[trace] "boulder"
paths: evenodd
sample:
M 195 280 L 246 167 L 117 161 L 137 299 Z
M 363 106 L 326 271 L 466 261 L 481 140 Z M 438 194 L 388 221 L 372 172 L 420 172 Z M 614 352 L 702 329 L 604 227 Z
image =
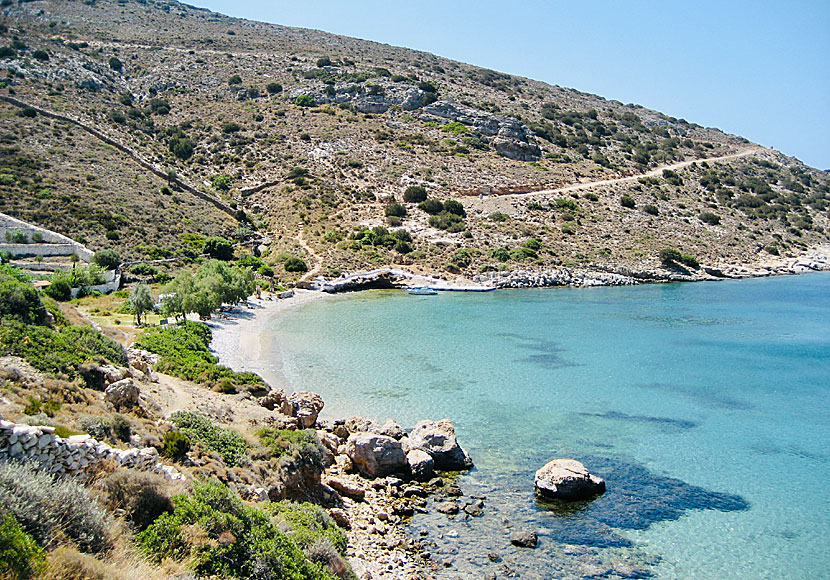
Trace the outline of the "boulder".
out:
M 139 402 L 140 390 L 132 378 L 125 378 L 108 386 L 105 391 L 105 400 L 111 403 L 117 408 L 124 407 L 130 407 L 135 405 Z
M 287 397 L 282 389 L 273 389 L 259 400 L 260 405 L 271 411 L 277 412 L 287 416 L 292 416 L 292 407 L 289 403 Z
M 307 392 L 293 392 L 288 397 L 288 401 L 292 407 L 292 411 L 291 415 L 297 418 L 302 428 L 309 428 L 314 426 L 320 411 L 324 408 L 324 400 L 318 394 Z
M 353 433 L 346 442 L 346 453 L 352 461 L 353 465 L 363 473 L 371 477 L 382 477 L 396 472 L 405 471 L 408 467 L 405 453 L 402 448 L 400 442 L 390 437 L 371 433 Z
M 353 416 L 345 420 L 343 425 L 349 433 L 353 433 L 368 432 L 382 434 L 380 431 L 380 426 L 374 421 L 365 417 Z
M 606 488 L 604 480 L 590 473 L 582 463 L 572 459 L 553 459 L 535 473 L 535 489 L 537 494 L 543 497 L 572 501 L 588 499 L 596 495 L 604 493 Z
M 431 478 L 434 472 L 434 460 L 428 453 L 420 449 L 412 449 L 405 455 L 410 468 L 413 479 L 425 481 Z
M 380 434 L 388 436 L 393 438 L 399 440 L 406 436 L 406 434 L 404 430 L 398 423 L 391 419 L 387 419 L 385 423 L 377 432 Z
M 452 423 L 445 419 L 437 422 L 428 420 L 420 421 L 409 435 L 409 444 L 412 449 L 421 449 L 433 457 L 435 469 L 454 471 L 466 470 L 473 467 L 473 463 L 469 456 L 458 444 Z
M 538 537 L 535 531 L 529 530 L 519 530 L 514 532 L 510 536 L 510 540 L 511 544 L 521 547 L 534 548 L 538 545 Z
M 357 483 L 344 478 L 330 477 L 326 479 L 325 483 L 342 495 L 361 501 L 364 499 L 366 490 Z

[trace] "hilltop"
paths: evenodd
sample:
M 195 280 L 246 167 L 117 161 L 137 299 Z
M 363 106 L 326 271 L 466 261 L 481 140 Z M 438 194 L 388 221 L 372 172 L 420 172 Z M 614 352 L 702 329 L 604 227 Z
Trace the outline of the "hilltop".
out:
M 723 132 L 637 106 L 401 48 L 319 32 L 236 19 L 175 2 L 142 0 L 4 2 L 0 32 L 0 182 L 4 191 L 0 211 L 55 230 L 95 249 L 114 248 L 129 260 L 193 254 L 193 243 L 212 234 L 257 242 L 265 258 L 282 276 L 282 262 L 292 255 L 304 258 L 313 273 L 329 276 L 396 264 L 416 272 L 472 278 L 480 272 L 569 266 L 640 272 L 695 274 L 697 262 L 715 272 L 726 265 L 755 264 L 779 256 L 797 257 L 827 241 L 830 176 L 779 152 Z M 660 251 L 670 248 L 694 261 L 661 263 Z

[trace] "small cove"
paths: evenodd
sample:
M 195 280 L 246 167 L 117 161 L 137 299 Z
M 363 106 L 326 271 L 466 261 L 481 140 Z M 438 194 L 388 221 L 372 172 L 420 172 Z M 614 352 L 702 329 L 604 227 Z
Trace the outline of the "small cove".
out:
M 408 428 L 421 418 L 450 418 L 478 468 L 459 482 L 466 493 L 486 496 L 485 516 L 467 521 L 433 513 L 414 518 L 411 532 L 436 542 L 433 558 L 452 561 L 444 576 L 479 578 L 487 571 L 504 574 L 510 569 L 528 578 L 650 575 L 661 578 L 812 578 L 824 576 L 830 559 L 826 554 L 830 501 L 820 490 L 830 475 L 830 404 L 830 273 L 794 277 L 625 288 L 559 289 L 414 297 L 398 291 L 366 292 L 307 304 L 277 316 L 260 346 L 292 389 L 318 391 L 326 402 L 325 416 L 342 417 L 357 414 L 381 420 L 391 416 Z M 567 509 L 538 503 L 532 496 L 532 473 L 552 457 L 576 457 L 609 481 L 609 493 L 592 503 Z M 506 534 L 517 527 L 531 527 L 540 532 L 540 548 L 525 552 L 507 545 Z M 499 553 L 501 562 L 490 562 L 488 553 Z

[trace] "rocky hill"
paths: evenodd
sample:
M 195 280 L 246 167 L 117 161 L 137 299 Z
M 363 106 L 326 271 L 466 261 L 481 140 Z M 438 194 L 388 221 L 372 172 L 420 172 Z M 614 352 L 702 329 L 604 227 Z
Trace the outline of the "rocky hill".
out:
M 828 244 L 830 177 L 778 152 L 719 131 L 639 107 L 410 50 L 318 32 L 235 19 L 167 0 L 37 0 L 3 3 L 0 24 L 0 211 L 61 232 L 95 249 L 114 247 L 133 260 L 192 253 L 192 240 L 216 234 L 243 239 L 260 236 L 266 261 L 279 266 L 287 255 L 303 255 L 313 271 L 329 276 L 397 264 L 411 270 L 472 278 L 480 272 L 590 265 L 600 269 L 653 272 L 668 267 L 694 273 L 696 262 L 716 271 L 728 264 L 752 264 L 777 256 L 799 256 L 815 245 Z M 659 251 L 668 248 L 695 260 L 661 262 Z

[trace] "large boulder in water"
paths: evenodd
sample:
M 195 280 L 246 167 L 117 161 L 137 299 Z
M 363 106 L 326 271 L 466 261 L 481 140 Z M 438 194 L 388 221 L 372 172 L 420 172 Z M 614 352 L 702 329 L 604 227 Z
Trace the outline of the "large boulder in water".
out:
M 435 469 L 453 471 L 467 470 L 473 468 L 473 462 L 467 453 L 459 446 L 452 423 L 445 419 L 437 422 L 428 420 L 422 420 L 417 424 L 409 435 L 409 448 L 414 449 L 421 449 L 433 457 Z
M 537 494 L 544 497 L 571 501 L 589 499 L 604 492 L 606 488 L 604 480 L 589 473 L 588 469 L 581 463 L 572 459 L 553 459 L 535 473 L 535 489 Z
M 399 441 L 387 436 L 371 433 L 352 433 L 346 443 L 346 453 L 356 468 L 366 475 L 373 477 L 381 477 L 394 473 L 407 471 L 408 467 L 407 458 Z

